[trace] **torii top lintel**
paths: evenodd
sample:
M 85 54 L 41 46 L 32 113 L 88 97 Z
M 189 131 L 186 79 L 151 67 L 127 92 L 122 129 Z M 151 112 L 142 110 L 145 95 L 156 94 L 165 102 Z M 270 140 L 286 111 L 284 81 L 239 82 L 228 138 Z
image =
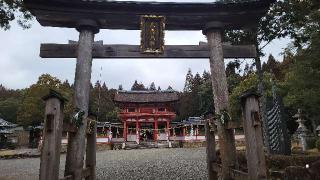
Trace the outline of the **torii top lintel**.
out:
M 208 3 L 199 3 L 149 2 L 120 1 L 96 0 L 24 0 L 26 6 L 37 19 L 42 26 L 65 27 L 73 28 L 77 27 L 79 21 L 88 19 L 96 21 L 100 29 L 115 29 L 140 30 L 140 15 L 161 15 L 166 17 L 166 30 L 203 30 L 208 22 L 222 22 L 225 29 L 236 29 L 246 27 L 251 27 L 256 26 L 259 20 L 267 11 L 270 5 L 274 0 L 249 0 L 239 3 L 220 3 L 216 2 Z

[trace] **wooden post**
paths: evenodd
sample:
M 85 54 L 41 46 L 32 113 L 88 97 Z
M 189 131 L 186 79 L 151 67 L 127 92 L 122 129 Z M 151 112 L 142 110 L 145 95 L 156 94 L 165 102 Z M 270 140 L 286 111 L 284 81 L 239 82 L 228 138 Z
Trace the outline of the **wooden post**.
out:
M 89 134 L 88 132 L 87 137 L 86 156 L 86 168 L 89 168 L 90 174 L 87 178 L 86 176 L 86 180 L 95 180 L 96 178 L 96 140 L 97 126 L 95 120 L 95 118 L 89 118 L 88 121 L 88 126 Z
M 220 115 L 224 110 L 229 111 L 229 104 L 228 89 L 224 62 L 222 45 L 221 41 L 222 31 L 223 25 L 219 22 L 213 22 L 206 25 L 206 28 L 203 32 L 207 37 L 210 53 L 210 63 L 212 86 L 213 90 L 214 102 L 215 113 Z M 226 129 L 223 123 L 218 120 L 217 125 L 219 140 L 219 144 L 222 163 L 222 179 L 231 179 L 229 172 L 229 168 L 236 168 L 237 166 L 236 150 L 234 133 L 233 129 Z
M 259 111 L 259 103 L 258 98 L 260 97 L 256 94 L 250 92 L 241 96 L 242 106 L 242 111 L 244 122 L 244 127 L 246 147 L 246 151 L 247 163 L 249 179 L 252 180 L 259 180 L 267 178 L 267 174 L 265 156 L 263 148 L 263 141 L 261 123 Z
M 79 28 L 77 29 L 80 33 L 79 37 L 79 41 L 77 55 L 77 59 L 75 77 L 75 90 L 74 97 L 75 107 L 86 113 L 83 117 L 83 124 L 79 127 L 77 132 L 73 133 L 69 133 L 68 145 L 67 150 L 65 170 L 65 176 L 70 175 L 74 175 L 73 180 L 81 180 L 82 176 L 81 174 L 83 169 L 85 148 L 85 141 L 87 122 L 89 98 L 90 84 L 91 77 L 92 57 L 92 51 L 94 39 L 94 34 L 98 32 L 96 28 L 96 23 L 92 21 L 84 21 L 79 23 Z
M 215 125 L 212 122 L 210 128 L 209 121 L 209 120 L 205 122 L 205 134 L 207 146 L 206 145 L 207 161 L 208 179 L 211 180 L 218 180 L 217 173 L 213 168 L 213 163 L 216 163 L 217 159 L 216 157 L 215 140 L 215 135 L 213 127 L 211 127 Z
M 61 147 L 61 140 L 63 125 L 63 113 L 64 103 L 65 99 L 58 93 L 52 90 L 50 90 L 49 94 L 42 99 L 46 101 L 45 116 L 43 134 L 43 145 L 41 150 L 40 163 L 40 171 L 39 180 L 58 180 L 59 178 L 60 153 Z

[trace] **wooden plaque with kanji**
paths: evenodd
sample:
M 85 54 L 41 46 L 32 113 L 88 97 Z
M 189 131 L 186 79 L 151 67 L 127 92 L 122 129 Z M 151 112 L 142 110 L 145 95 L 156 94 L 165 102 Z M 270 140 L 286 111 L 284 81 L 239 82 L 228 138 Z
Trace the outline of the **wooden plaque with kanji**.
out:
M 164 50 L 164 38 L 165 22 L 165 18 L 164 16 L 146 15 L 145 16 L 141 16 L 141 46 L 140 44 L 141 53 L 160 54 L 162 54 Z

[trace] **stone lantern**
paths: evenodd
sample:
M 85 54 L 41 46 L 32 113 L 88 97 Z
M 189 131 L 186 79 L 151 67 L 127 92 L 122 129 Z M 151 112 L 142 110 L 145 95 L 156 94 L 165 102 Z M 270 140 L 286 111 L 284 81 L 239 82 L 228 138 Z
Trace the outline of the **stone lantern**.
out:
M 297 119 L 296 121 L 299 125 L 295 133 L 298 137 L 300 141 L 301 147 L 302 145 L 302 149 L 304 152 L 307 148 L 307 144 L 306 141 L 307 133 L 309 132 L 305 125 L 303 124 L 307 121 L 304 119 L 303 120 L 302 111 L 303 110 L 299 109 L 298 110 L 297 114 L 296 114 L 292 117 Z

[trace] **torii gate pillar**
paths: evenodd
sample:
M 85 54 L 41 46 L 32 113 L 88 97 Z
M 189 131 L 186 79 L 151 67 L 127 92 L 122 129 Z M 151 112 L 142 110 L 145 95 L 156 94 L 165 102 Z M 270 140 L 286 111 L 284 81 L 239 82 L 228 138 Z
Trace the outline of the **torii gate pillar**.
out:
M 96 22 L 91 20 L 80 20 L 76 29 L 80 32 L 77 52 L 77 59 L 74 86 L 75 84 L 74 99 L 75 107 L 85 112 L 82 124 L 75 133 L 69 132 L 69 135 L 67 151 L 65 171 L 65 176 L 69 175 L 73 175 L 74 180 L 82 180 L 82 172 L 84 164 L 85 142 L 86 132 L 87 126 L 87 122 L 89 99 L 90 85 L 92 66 L 92 53 L 94 38 L 94 34 L 98 33 L 99 31 L 98 27 Z
M 224 25 L 220 22 L 211 22 L 206 25 L 206 27 L 203 31 L 203 34 L 207 37 L 209 49 L 210 61 L 211 76 L 214 100 L 214 104 L 215 114 L 220 115 L 222 114 L 222 111 L 229 111 L 229 102 L 227 81 L 224 62 L 222 44 L 222 32 Z M 222 179 L 231 179 L 231 178 L 228 172 L 229 168 L 235 168 L 237 165 L 236 150 L 234 133 L 233 129 L 227 129 L 224 124 L 220 120 L 216 120 L 217 127 L 219 139 L 219 144 L 222 163 Z

